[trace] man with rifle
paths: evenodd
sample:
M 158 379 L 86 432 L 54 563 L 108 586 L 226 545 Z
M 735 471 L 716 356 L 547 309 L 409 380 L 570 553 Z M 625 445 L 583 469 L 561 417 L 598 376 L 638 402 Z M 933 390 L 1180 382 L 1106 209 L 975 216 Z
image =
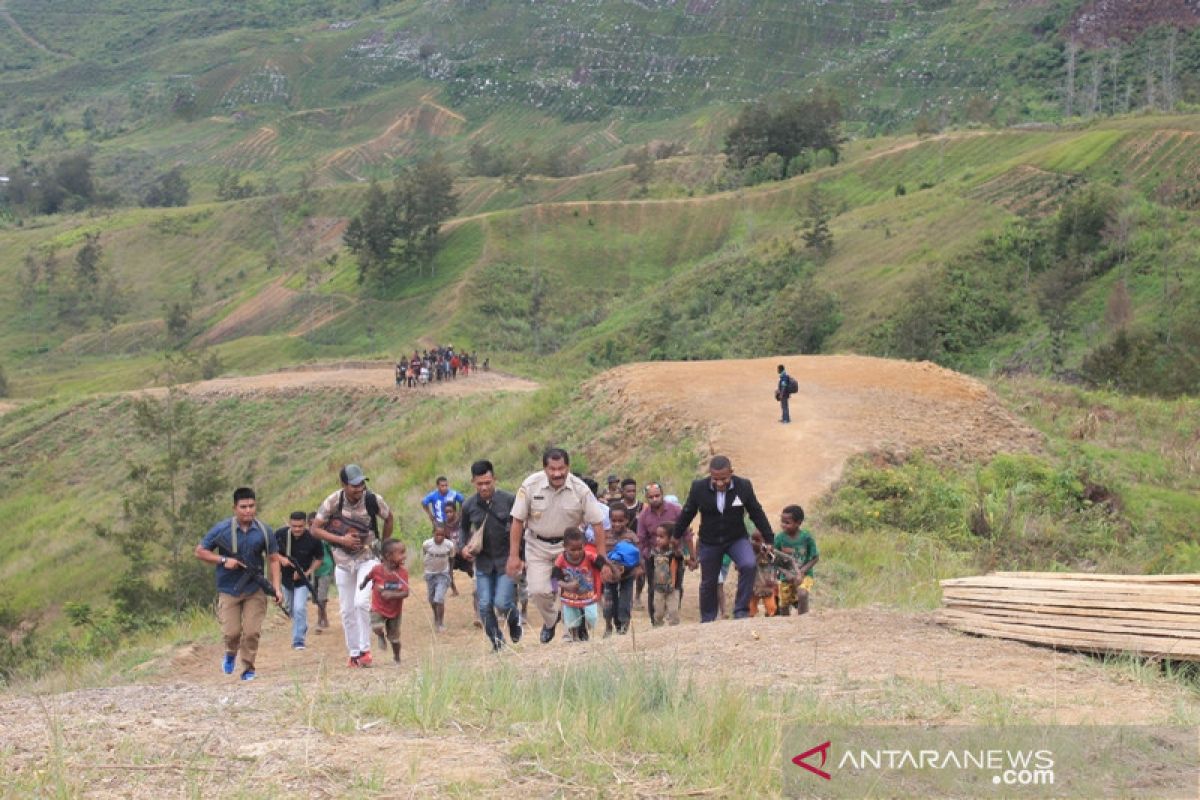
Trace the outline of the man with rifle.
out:
M 275 538 L 257 517 L 256 495 L 250 487 L 239 487 L 233 494 L 234 516 L 219 522 L 208 531 L 194 552 L 198 559 L 216 565 L 216 580 L 218 591 L 218 614 L 225 646 L 222 668 L 225 674 L 233 674 L 239 654 L 242 664 L 241 680 L 250 681 L 256 678 L 255 663 L 262 623 L 266 615 L 268 593 L 278 603 L 282 603 L 280 566 L 274 556 L 277 550 Z M 264 569 L 270 569 L 270 581 L 265 578 Z
M 293 622 L 293 650 L 305 650 L 307 627 L 307 600 L 313 593 L 312 576 L 323 560 L 323 543 L 310 534 L 307 523 L 307 514 L 303 511 L 293 511 L 290 516 L 288 526 L 278 529 L 275 533 L 285 599 L 284 606 Z
M 371 667 L 371 589 L 369 584 L 362 586 L 363 580 L 379 562 L 374 550 L 377 540 L 385 541 L 391 538 L 394 524 L 392 511 L 382 497 L 366 489 L 367 479 L 359 465 L 347 464 L 340 471 L 341 489 L 328 496 L 318 509 L 311 531 L 315 537 L 330 544 L 336 568 L 335 577 L 346 644 L 349 652 L 348 667 Z M 381 534 L 378 523 L 380 517 L 384 522 Z

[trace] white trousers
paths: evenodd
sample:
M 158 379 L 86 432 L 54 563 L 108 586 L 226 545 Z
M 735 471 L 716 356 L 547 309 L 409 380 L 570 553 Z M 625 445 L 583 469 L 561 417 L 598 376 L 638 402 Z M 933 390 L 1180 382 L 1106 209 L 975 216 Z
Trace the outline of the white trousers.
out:
M 375 558 L 353 564 L 339 565 L 335 570 L 335 581 L 338 591 L 341 616 L 346 644 L 350 655 L 354 657 L 370 650 L 371 638 L 370 612 L 372 588 L 369 582 L 365 588 L 358 587 L 378 562 Z

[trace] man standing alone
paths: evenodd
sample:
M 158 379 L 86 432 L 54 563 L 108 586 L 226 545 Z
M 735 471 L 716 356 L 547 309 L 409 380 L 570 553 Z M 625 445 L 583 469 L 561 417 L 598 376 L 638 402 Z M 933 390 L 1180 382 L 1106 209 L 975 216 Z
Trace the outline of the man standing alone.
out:
M 734 477 L 732 465 L 727 456 L 713 456 L 709 464 L 709 476 L 693 482 L 675 527 L 674 539 L 681 539 L 698 512 L 701 518 L 697 548 L 701 572 L 700 593 L 701 623 L 716 620 L 718 581 L 723 557 L 728 553 L 738 570 L 738 582 L 734 607 L 734 618 L 748 617 L 757 564 L 755 552 L 746 532 L 745 517 L 748 512 L 756 528 L 764 537 L 773 536 L 769 522 L 755 494 L 750 481 L 742 477 Z
M 543 625 L 540 640 L 544 645 L 554 638 L 558 615 L 557 599 L 550 584 L 555 561 L 563 551 L 564 532 L 568 528 L 582 528 L 585 522 L 591 524 L 595 532 L 596 565 L 602 567 L 606 564 L 604 555 L 607 551 L 603 523 L 605 517 L 604 509 L 583 480 L 570 473 L 568 452 L 554 446 L 543 453 L 543 470 L 530 475 L 521 485 L 516 495 L 512 510 L 507 571 L 510 578 L 517 581 L 522 570 L 526 570 L 529 595 L 542 615 Z M 520 551 L 524 542 L 524 563 Z
M 340 470 L 341 489 L 328 496 L 318 510 L 312 526 L 312 535 L 331 544 L 335 566 L 335 575 L 345 639 L 349 654 L 348 667 L 372 667 L 373 661 L 370 651 L 371 624 L 370 619 L 371 589 L 362 582 L 378 562 L 372 546 L 380 536 L 377 520 L 380 516 L 385 520 L 381 538 L 385 542 L 392 537 L 394 521 L 392 511 L 382 497 L 367 490 L 365 476 L 359 465 L 349 464 Z
M 777 387 L 775 395 L 781 406 L 781 423 L 790 423 L 789 397 L 794 393 L 796 387 L 794 381 L 787 373 L 784 365 L 780 364 L 777 366 L 778 378 Z

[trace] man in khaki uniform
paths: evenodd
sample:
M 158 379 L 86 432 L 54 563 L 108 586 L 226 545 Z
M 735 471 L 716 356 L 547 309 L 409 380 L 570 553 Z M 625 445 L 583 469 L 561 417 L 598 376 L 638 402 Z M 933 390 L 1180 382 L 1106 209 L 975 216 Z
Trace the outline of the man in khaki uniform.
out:
M 557 599 L 551 588 L 551 573 L 556 559 L 563 551 L 563 536 L 566 528 L 581 528 L 589 522 L 595 530 L 596 563 L 605 568 L 606 541 L 603 527 L 604 509 L 583 481 L 570 473 L 568 453 L 560 448 L 548 448 L 543 455 L 543 470 L 530 475 L 518 489 L 511 513 L 510 546 L 507 572 L 515 581 L 525 569 L 529 595 L 542 615 L 543 625 L 540 641 L 546 644 L 554 638 L 558 615 Z M 521 554 L 522 540 L 525 547 L 523 564 Z

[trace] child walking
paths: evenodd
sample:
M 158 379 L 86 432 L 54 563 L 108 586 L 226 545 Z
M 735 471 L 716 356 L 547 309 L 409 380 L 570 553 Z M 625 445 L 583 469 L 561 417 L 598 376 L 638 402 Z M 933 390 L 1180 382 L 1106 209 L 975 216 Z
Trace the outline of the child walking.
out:
M 663 625 L 665 619 L 670 626 L 679 625 L 679 610 L 683 591 L 684 557 L 672 542 L 672 526 L 668 524 L 659 524 L 655 531 L 655 547 L 650 556 L 647 579 L 654 594 L 654 598 L 652 624 L 656 627 Z
M 611 529 L 607 535 L 615 543 L 607 556 L 611 566 L 612 579 L 604 582 L 604 609 L 606 625 L 605 637 L 610 636 L 615 626 L 616 633 L 623 635 L 627 633 L 631 618 L 636 579 L 639 574 L 645 575 L 641 562 L 641 556 L 636 543 L 636 536 L 628 526 L 629 512 L 621 503 L 610 506 Z
M 584 533 L 573 526 L 564 531 L 563 552 L 556 558 L 551 574 L 552 587 L 560 594 L 564 627 L 571 632 L 573 641 L 587 641 L 598 621 L 597 604 L 597 588 L 600 584 L 601 573 L 595 562 L 595 555 L 586 550 Z
M 422 553 L 428 600 L 432 609 L 436 631 L 440 633 L 446 630 L 444 623 L 445 599 L 451 580 L 451 559 L 457 551 L 456 545 L 447 538 L 445 527 L 436 527 L 433 536 L 422 544 Z
M 779 589 L 779 614 L 787 617 L 793 604 L 799 616 L 808 612 L 810 594 L 814 585 L 813 568 L 819 559 L 817 546 L 811 533 L 801 527 L 806 515 L 800 505 L 788 505 L 781 512 L 780 522 L 782 530 L 774 535 L 774 545 L 776 550 L 791 557 L 797 566 L 794 580 L 781 583 Z
M 375 565 L 358 588 L 363 589 L 369 581 L 372 585 L 371 616 L 372 629 L 379 638 L 381 649 L 385 651 L 390 642 L 394 663 L 400 664 L 400 630 L 403 602 L 409 593 L 409 576 L 405 566 L 407 553 L 405 544 L 397 539 L 389 539 L 383 544 L 383 562 Z

